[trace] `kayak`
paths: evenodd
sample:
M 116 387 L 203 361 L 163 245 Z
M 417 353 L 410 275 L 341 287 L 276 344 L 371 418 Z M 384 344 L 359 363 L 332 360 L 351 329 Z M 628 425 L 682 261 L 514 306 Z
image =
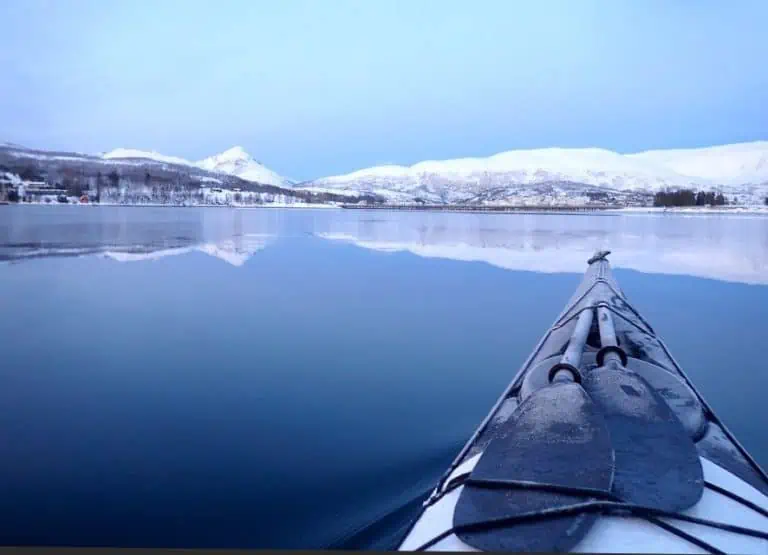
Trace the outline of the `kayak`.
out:
M 402 537 L 399 550 L 474 551 L 532 551 L 684 553 L 768 553 L 768 476 L 715 414 L 648 323 L 629 302 L 611 272 L 606 250 L 593 255 L 578 289 L 486 417 L 441 478 Z

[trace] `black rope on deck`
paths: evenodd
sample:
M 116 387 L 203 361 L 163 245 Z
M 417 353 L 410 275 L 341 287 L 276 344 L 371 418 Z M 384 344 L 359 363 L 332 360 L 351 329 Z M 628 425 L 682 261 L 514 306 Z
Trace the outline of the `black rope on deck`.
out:
M 710 527 L 730 532 L 768 540 L 768 533 L 753 529 L 648 507 L 621 502 L 614 494 L 599 490 L 520 480 L 492 479 L 471 479 L 471 471 L 456 476 L 449 481 L 443 489 L 426 506 L 432 505 L 448 493 L 464 485 L 489 488 L 532 489 L 575 495 L 586 495 L 603 499 L 584 502 L 507 517 L 503 517 L 452 527 L 420 546 L 414 551 L 424 551 L 456 532 L 467 532 L 500 528 L 527 521 L 545 520 L 572 514 L 595 512 L 612 516 L 643 518 L 653 524 L 711 553 L 720 554 L 724 552 L 704 541 L 658 518 L 666 518 Z M 705 482 L 705 486 L 732 499 L 761 514 L 768 517 L 768 511 L 752 502 L 741 497 L 710 482 Z
M 768 540 L 768 532 L 753 529 L 648 507 L 620 502 L 608 501 L 588 501 L 570 505 L 504 517 L 495 518 L 452 527 L 419 547 L 417 551 L 425 550 L 452 534 L 464 532 L 473 532 L 491 530 L 525 522 L 545 520 L 557 517 L 588 513 L 596 513 L 613 516 L 625 517 L 639 517 L 647 519 L 651 517 L 659 517 L 682 521 L 718 529 L 729 532 Z M 717 553 L 716 548 L 710 546 L 706 548 Z M 676 528 L 675 534 L 680 535 Z
M 731 499 L 751 509 L 768 518 L 768 510 L 760 506 L 755 503 L 717 485 L 708 481 L 705 481 L 705 487 L 706 487 Z

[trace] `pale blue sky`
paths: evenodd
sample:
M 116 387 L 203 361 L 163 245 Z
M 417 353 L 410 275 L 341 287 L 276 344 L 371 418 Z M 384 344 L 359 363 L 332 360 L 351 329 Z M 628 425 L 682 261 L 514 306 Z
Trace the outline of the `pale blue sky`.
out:
M 346 172 L 370 165 L 491 154 L 508 149 L 550 146 L 599 146 L 623 152 L 653 148 L 680 147 L 768 139 L 768 30 L 768 2 L 761 0 L 561 0 L 0 0 L 0 139 L 36 147 L 95 152 L 123 146 L 197 159 L 239 144 L 277 172 L 300 180 Z

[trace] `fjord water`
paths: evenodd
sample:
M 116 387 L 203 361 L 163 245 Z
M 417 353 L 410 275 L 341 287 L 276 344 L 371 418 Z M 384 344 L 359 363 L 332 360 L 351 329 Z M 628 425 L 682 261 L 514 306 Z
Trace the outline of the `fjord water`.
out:
M 759 462 L 768 466 L 768 446 L 764 429 L 768 368 L 764 354 L 768 308 L 768 218 L 757 216 L 630 214 L 551 215 L 547 214 L 477 215 L 330 210 L 0 206 L 0 384 L 3 447 L 0 467 L 0 545 L 78 545 L 192 547 L 314 547 L 363 544 L 363 539 L 342 541 L 354 531 L 376 520 L 384 537 L 409 514 L 477 426 L 576 288 L 589 256 L 597 249 L 610 248 L 616 275 L 628 298 L 654 326 L 711 406 Z M 383 546 L 373 528 L 364 541 Z

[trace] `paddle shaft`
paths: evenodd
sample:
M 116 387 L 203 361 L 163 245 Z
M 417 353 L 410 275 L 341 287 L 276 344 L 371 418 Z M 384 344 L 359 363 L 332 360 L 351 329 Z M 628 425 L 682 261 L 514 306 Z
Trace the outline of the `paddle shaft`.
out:
M 582 311 L 578 318 L 569 343 L 560 363 L 578 369 L 580 364 L 585 344 L 591 328 L 593 319 L 593 311 L 591 308 Z M 572 373 L 566 369 L 562 369 L 555 373 L 552 381 L 573 381 L 574 377 Z
M 610 310 L 605 306 L 597 306 L 597 316 L 601 347 L 601 351 L 598 354 L 598 364 L 602 366 L 616 367 L 626 365 L 626 360 L 622 360 L 622 356 L 626 357 L 623 351 L 619 346 L 614 326 L 613 318 Z

